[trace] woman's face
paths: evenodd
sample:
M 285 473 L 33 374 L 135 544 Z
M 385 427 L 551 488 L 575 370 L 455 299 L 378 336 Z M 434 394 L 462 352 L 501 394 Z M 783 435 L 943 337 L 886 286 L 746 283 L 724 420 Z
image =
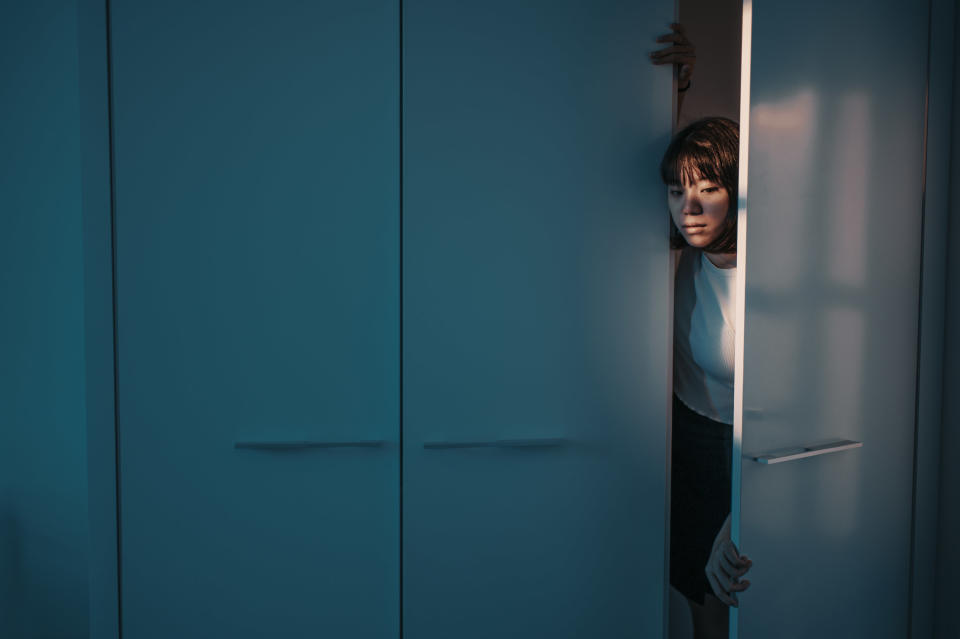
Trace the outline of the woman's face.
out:
M 673 221 L 688 244 L 698 249 L 709 245 L 723 233 L 731 199 L 726 189 L 718 183 L 702 179 L 696 176 L 692 182 L 668 185 L 667 190 L 668 204 Z

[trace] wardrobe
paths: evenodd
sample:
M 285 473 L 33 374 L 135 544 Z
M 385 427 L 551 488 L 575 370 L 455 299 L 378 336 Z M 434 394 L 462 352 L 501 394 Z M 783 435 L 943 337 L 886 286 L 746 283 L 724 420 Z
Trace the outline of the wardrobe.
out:
M 12 636 L 170 637 L 527 638 L 667 636 L 672 273 L 659 160 L 671 136 L 674 88 L 670 70 L 647 60 L 677 9 L 665 0 L 255 2 L 82 0 L 7 8 L 9 52 L 27 51 L 14 34 L 32 34 L 31 62 L 7 62 L 8 122 L 30 125 L 19 150 L 41 140 L 61 163 L 8 164 L 3 205 L 28 233 L 7 233 L 7 254 L 52 265 L 51 278 L 4 290 L 23 322 L 8 321 L 11 377 L 33 356 L 62 372 L 9 387 L 6 405 L 42 407 L 73 439 L 30 421 L 27 407 L 8 410 L 3 480 L 4 555 L 5 630 Z M 858 4 L 745 1 L 740 210 L 740 316 L 734 500 L 734 538 L 754 560 L 753 585 L 730 624 L 743 639 L 809 636 L 934 637 L 938 493 L 943 367 L 947 221 L 955 7 L 951 2 Z M 67 99 L 59 115 L 25 99 L 23 77 L 44 78 Z M 774 464 L 761 462 L 840 441 L 859 446 Z M 37 184 L 54 194 L 39 218 L 27 203 Z M 69 513 L 36 486 L 68 486 Z M 23 327 L 39 317 L 59 317 L 27 340 Z M 71 562 L 30 563 L 54 546 Z M 17 590 L 31 578 L 62 589 Z M 52 291 L 51 306 L 33 304 L 36 289 Z M 68 147 L 43 137 L 53 121 Z M 57 625 L 46 618 L 54 607 L 72 612 Z M 56 457 L 44 458 L 43 437 L 55 443 Z M 70 582 L 48 576 L 68 564 Z M 41 239 L 59 227 L 58 245 Z
M 110 3 L 116 297 L 120 563 L 123 634 L 128 637 L 219 636 L 388 637 L 431 637 L 654 635 L 662 625 L 665 488 L 668 261 L 656 154 L 670 134 L 671 74 L 646 63 L 646 47 L 673 11 L 670 3 L 403 3 L 374 0 L 344 3 Z

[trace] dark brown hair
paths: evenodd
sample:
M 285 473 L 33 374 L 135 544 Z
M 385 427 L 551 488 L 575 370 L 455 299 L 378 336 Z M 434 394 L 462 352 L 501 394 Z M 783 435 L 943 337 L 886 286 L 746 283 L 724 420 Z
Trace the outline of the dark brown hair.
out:
M 698 120 L 688 125 L 674 136 L 664 155 L 660 165 L 661 178 L 666 185 L 679 185 L 686 181 L 705 179 L 721 185 L 728 193 L 730 204 L 723 231 L 717 239 L 702 250 L 713 253 L 732 253 L 736 251 L 738 195 L 739 127 L 736 122 L 724 117 L 710 117 Z M 687 243 L 670 217 L 670 248 L 683 248 Z

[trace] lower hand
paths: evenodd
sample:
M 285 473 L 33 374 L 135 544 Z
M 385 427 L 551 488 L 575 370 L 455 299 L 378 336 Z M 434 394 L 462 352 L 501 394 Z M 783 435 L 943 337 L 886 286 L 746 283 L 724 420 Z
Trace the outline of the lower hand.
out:
M 745 555 L 741 555 L 736 546 L 730 539 L 730 517 L 729 515 L 715 538 L 711 554 L 705 569 L 707 579 L 714 593 L 719 600 L 729 606 L 738 607 L 739 602 L 736 593 L 746 590 L 750 585 L 750 581 L 739 579 L 752 567 L 752 561 Z

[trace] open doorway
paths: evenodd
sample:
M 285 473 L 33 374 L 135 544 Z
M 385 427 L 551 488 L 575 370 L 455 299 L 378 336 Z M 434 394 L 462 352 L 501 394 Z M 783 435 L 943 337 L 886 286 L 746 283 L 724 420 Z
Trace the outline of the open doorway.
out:
M 685 93 L 683 105 L 678 118 L 678 129 L 702 117 L 719 116 L 739 120 L 741 52 L 742 0 L 679 0 L 679 19 L 696 48 L 696 61 L 694 74 L 690 87 Z
M 736 224 L 706 241 L 703 236 L 712 232 L 709 218 L 720 194 L 724 197 L 717 220 L 737 221 L 737 183 L 739 144 L 740 94 L 743 9 L 741 0 L 679 0 L 679 21 L 696 52 L 691 81 L 679 83 L 676 135 L 663 163 L 694 170 L 692 180 L 685 170 L 667 170 L 678 184 L 667 189 L 674 226 L 672 244 L 675 259 L 673 397 L 671 440 L 671 485 L 669 610 L 668 635 L 671 639 L 708 639 L 729 637 L 729 609 L 742 582 L 727 592 L 718 593 L 718 574 L 723 578 L 717 551 L 722 537 L 729 543 L 733 468 L 734 327 L 743 324 L 736 321 Z M 695 149 L 710 146 L 716 167 L 716 171 L 697 171 L 696 164 L 705 162 Z M 745 557 L 732 570 L 749 569 Z M 709 222 L 699 229 L 697 222 Z

